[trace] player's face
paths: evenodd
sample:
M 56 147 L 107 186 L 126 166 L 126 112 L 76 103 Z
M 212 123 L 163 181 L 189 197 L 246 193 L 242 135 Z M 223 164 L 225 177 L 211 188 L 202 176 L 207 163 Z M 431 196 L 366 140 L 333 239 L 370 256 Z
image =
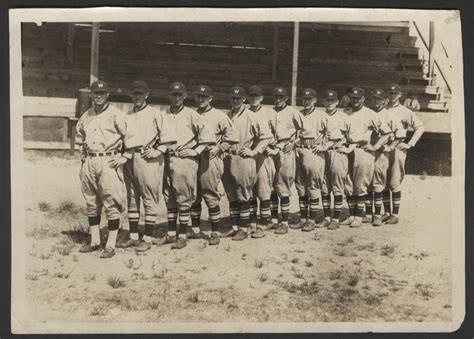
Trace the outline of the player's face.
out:
M 179 93 L 173 93 L 169 95 L 169 98 L 171 106 L 175 106 L 178 107 L 182 105 L 183 105 L 185 98 L 186 100 L 186 95 L 185 93 L 181 93 L 177 92 Z
M 302 101 L 303 106 L 306 108 L 312 108 L 316 103 L 316 99 L 312 98 L 303 98 Z
M 93 101 L 95 105 L 101 106 L 107 103 L 108 97 L 109 97 L 109 93 L 105 91 L 95 91 L 97 92 L 92 92 L 91 95 Z
M 198 94 L 195 96 L 195 100 L 198 107 L 203 108 L 207 107 L 211 103 L 212 99 L 213 98 L 205 95 Z
M 244 102 L 245 100 L 245 98 L 239 97 L 231 97 L 230 102 L 232 107 L 235 108 L 240 108 Z
M 277 107 L 281 107 L 285 105 L 288 98 L 287 96 L 277 94 L 273 96 L 274 105 Z
M 388 94 L 388 98 L 391 103 L 397 103 L 395 102 L 399 101 L 400 97 L 401 97 L 401 93 L 395 92 L 389 92 Z
M 350 97 L 350 99 L 352 107 L 358 109 L 362 107 L 364 103 L 365 99 L 365 97 Z
M 147 93 L 136 92 L 131 94 L 131 98 L 133 103 L 136 107 L 140 107 L 146 102 L 146 98 L 147 100 L 149 94 Z
M 336 110 L 339 103 L 339 100 L 335 98 L 324 99 L 324 103 L 326 110 L 331 111 Z
M 261 104 L 263 100 L 263 96 L 255 94 L 252 94 L 248 96 L 248 100 L 249 104 L 253 107 L 257 107 Z
M 384 104 L 386 99 L 374 96 L 372 98 L 373 107 L 376 109 L 380 109 Z

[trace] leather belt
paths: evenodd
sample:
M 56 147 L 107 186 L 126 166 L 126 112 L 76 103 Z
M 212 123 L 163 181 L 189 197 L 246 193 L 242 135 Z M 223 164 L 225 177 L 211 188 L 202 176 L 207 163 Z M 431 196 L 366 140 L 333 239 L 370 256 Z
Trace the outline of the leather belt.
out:
M 88 156 L 93 157 L 97 157 L 108 156 L 115 155 L 119 153 L 118 151 L 110 151 L 108 152 L 87 152 Z

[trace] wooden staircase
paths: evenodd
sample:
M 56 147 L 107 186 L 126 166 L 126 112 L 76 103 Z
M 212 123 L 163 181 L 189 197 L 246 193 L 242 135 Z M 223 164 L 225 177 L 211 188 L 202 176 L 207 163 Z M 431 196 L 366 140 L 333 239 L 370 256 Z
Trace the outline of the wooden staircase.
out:
M 190 91 L 200 84 L 209 84 L 215 92 L 215 106 L 228 107 L 227 93 L 230 87 L 237 85 L 248 87 L 256 83 L 264 89 L 266 105 L 271 103 L 271 89 L 278 84 L 291 88 L 293 29 L 292 23 L 280 23 L 276 35 L 273 23 L 102 23 L 100 39 L 99 77 L 107 81 L 113 89 L 112 100 L 126 102 L 130 100 L 128 90 L 130 83 L 138 79 L 146 80 L 152 89 L 151 103 L 163 104 L 167 102 L 167 88 L 172 81 L 183 81 Z M 391 83 L 399 83 L 405 95 L 409 92 L 417 93 L 423 112 L 445 112 L 449 110 L 451 95 L 447 89 L 430 85 L 430 80 L 424 77 L 415 37 L 409 35 L 409 23 L 390 23 L 301 23 L 298 77 L 298 88 L 313 87 L 321 94 L 328 89 L 335 89 L 342 95 L 349 86 L 360 86 L 369 91 L 377 87 L 386 87 Z M 74 98 L 78 89 L 87 87 L 89 81 L 90 43 L 90 26 L 75 26 L 72 31 L 70 25 L 61 23 L 45 23 L 41 26 L 33 24 L 23 24 L 23 90 L 25 96 L 36 96 Z M 187 104 L 194 104 L 191 98 Z

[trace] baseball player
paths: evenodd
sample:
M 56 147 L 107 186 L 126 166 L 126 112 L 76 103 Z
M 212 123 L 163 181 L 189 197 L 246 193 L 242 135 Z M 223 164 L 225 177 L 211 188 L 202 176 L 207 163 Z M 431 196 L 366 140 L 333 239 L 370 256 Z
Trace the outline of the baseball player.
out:
M 373 206 L 372 202 L 374 202 L 375 208 L 373 218 L 371 221 L 373 226 L 382 226 L 381 214 L 383 198 L 383 191 L 386 190 L 387 184 L 387 179 L 389 164 L 389 157 L 391 148 L 390 144 L 393 138 L 393 134 L 392 132 L 388 143 L 380 148 L 380 150 L 375 153 L 374 174 L 371 187 L 368 196 L 368 201 L 366 204 L 366 216 L 369 220 L 373 212 Z M 380 88 L 376 88 L 371 95 L 373 109 L 384 123 L 391 129 L 393 124 L 390 120 L 390 113 L 385 108 L 386 93 Z M 373 132 L 371 138 L 371 144 L 376 144 L 380 137 L 380 136 L 377 132 Z
M 315 107 L 317 100 L 317 94 L 314 89 L 308 88 L 303 90 L 302 103 L 304 108 L 301 111 L 304 122 L 304 127 L 299 134 L 299 139 L 296 144 L 296 170 L 295 183 L 299 198 L 301 222 L 290 227 L 294 229 L 306 228 L 305 231 L 310 230 L 315 228 L 317 208 L 319 204 L 319 198 L 324 178 L 325 160 L 325 154 L 317 146 L 322 143 L 324 137 L 323 133 L 325 129 L 323 112 Z M 309 208 L 309 217 L 308 214 L 308 206 Z
M 168 226 L 168 232 L 164 237 L 151 241 L 155 244 L 159 245 L 172 243 L 172 249 L 181 249 L 186 246 L 187 230 L 190 214 L 190 209 L 196 197 L 198 167 L 199 163 L 198 158 L 200 154 L 206 146 L 209 140 L 205 138 L 204 125 L 200 115 L 195 111 L 185 106 L 183 101 L 186 99 L 187 93 L 185 86 L 179 82 L 175 82 L 170 85 L 169 92 L 170 106 L 166 111 L 169 119 L 176 133 L 177 142 L 174 148 L 166 153 L 164 174 L 163 193 L 167 208 Z M 176 226 L 179 218 L 179 227 Z
M 127 190 L 128 216 L 130 229 L 130 238 L 124 243 L 119 243 L 117 247 L 134 247 L 139 252 L 148 251 L 151 247 L 152 233 L 157 220 L 157 211 L 160 192 L 162 188 L 164 161 L 164 154 L 167 150 L 168 146 L 176 142 L 176 133 L 166 114 L 147 105 L 146 101 L 150 93 L 147 83 L 143 81 L 135 81 L 131 86 L 131 97 L 134 107 L 128 112 L 127 125 L 140 133 L 135 134 L 142 146 L 135 149 L 131 160 L 124 165 L 125 182 Z M 141 200 L 143 202 L 145 213 L 145 230 L 142 243 L 138 239 L 138 227 Z
M 200 115 L 208 134 L 214 136 L 213 145 L 208 146 L 205 151 L 200 154 L 199 164 L 197 197 L 192 206 L 191 212 L 192 222 L 192 228 L 188 235 L 191 238 L 203 238 L 208 236 L 200 231 L 201 202 L 203 198 L 208 208 L 211 225 L 211 233 L 209 237 L 209 245 L 215 245 L 219 243 L 220 210 L 220 193 L 219 188 L 224 170 L 223 158 L 226 151 L 234 144 L 239 143 L 239 137 L 229 117 L 223 112 L 212 107 L 211 104 L 213 97 L 212 89 L 206 85 L 200 85 L 196 87 L 195 96 L 195 100 L 198 107 L 197 111 Z M 225 235 L 230 237 L 231 233 Z
M 266 227 L 270 221 L 270 197 L 272 192 L 275 175 L 275 167 L 272 155 L 269 154 L 270 148 L 267 146 L 264 151 L 256 155 L 256 170 L 257 174 L 256 183 L 254 190 L 254 194 L 250 204 L 250 223 L 252 228 L 257 222 L 257 197 L 260 201 L 260 225 Z M 272 138 L 270 142 L 273 142 L 276 134 L 276 110 L 262 106 L 263 96 L 263 90 L 258 86 L 251 86 L 248 91 L 247 99 L 250 105 L 250 110 L 255 113 L 261 126 L 268 126 Z M 261 228 L 257 227 L 255 232 L 251 234 L 251 238 L 262 238 L 265 234 Z
M 91 95 L 93 102 L 93 107 L 87 110 L 80 118 L 77 124 L 77 132 L 76 143 L 80 145 L 83 157 L 80 174 L 82 192 L 87 204 L 89 231 L 91 235 L 91 242 L 79 248 L 81 253 L 89 253 L 100 249 L 100 237 L 99 230 L 101 211 L 104 206 L 108 221 L 108 238 L 105 248 L 101 254 L 100 258 L 112 258 L 115 254 L 116 240 L 120 223 L 120 217 L 125 205 L 125 192 L 122 166 L 132 157 L 132 148 L 140 146 L 134 139 L 132 134 L 127 130 L 126 115 L 118 109 L 108 103 L 109 91 L 107 83 L 103 81 L 96 81 L 91 86 Z
M 346 121 L 347 115 L 342 111 L 338 110 L 339 101 L 337 92 L 333 90 L 329 90 L 325 92 L 324 100 L 325 112 L 324 118 L 325 132 L 324 144 L 320 146 L 320 150 L 325 151 L 325 174 L 322 189 L 322 204 L 325 217 L 321 223 L 315 225 L 315 227 L 322 228 L 326 227 L 331 230 L 339 229 L 340 216 L 343 200 L 343 196 L 346 191 L 347 184 L 346 184 L 349 167 L 349 160 L 348 153 L 351 151 L 345 146 L 347 131 Z M 330 209 L 331 203 L 331 193 L 333 194 L 334 200 L 334 211 L 332 219 Z M 305 231 L 311 231 L 314 227 L 302 228 Z
M 286 234 L 288 231 L 288 217 L 289 213 L 291 188 L 294 182 L 296 166 L 295 161 L 295 143 L 297 139 L 297 134 L 303 127 L 303 118 L 300 112 L 294 108 L 287 105 L 288 96 L 286 88 L 280 87 L 276 87 L 273 91 L 274 109 L 277 113 L 276 136 L 276 140 L 273 146 L 274 159 L 276 171 L 275 176 L 274 191 L 271 196 L 271 205 L 272 223 L 266 229 L 275 229 L 275 234 Z M 279 198 L 281 209 L 281 223 L 278 225 L 278 206 Z
M 393 208 L 390 215 L 390 209 L 385 210 L 385 214 L 381 220 L 388 224 L 397 224 L 399 221 L 398 217 L 401 197 L 401 186 L 405 173 L 406 151 L 414 147 L 424 132 L 424 128 L 421 121 L 414 112 L 400 103 L 401 92 L 400 88 L 397 84 L 389 85 L 388 94 L 388 105 L 387 109 L 390 114 L 391 123 L 393 124 L 392 129 L 394 132 L 394 140 L 391 145 L 392 149 L 390 154 L 389 176 L 388 181 L 390 190 L 386 190 L 383 194 L 386 204 L 390 205 L 390 191 L 392 200 Z M 414 131 L 413 135 L 409 141 L 405 142 L 408 128 L 412 128 Z
M 374 171 L 375 152 L 388 142 L 391 130 L 374 111 L 364 106 L 365 97 L 365 93 L 363 89 L 358 87 L 353 87 L 350 94 L 351 102 L 351 107 L 344 112 L 347 114 L 346 123 L 346 129 L 347 149 L 352 152 L 353 160 L 352 166 L 349 166 L 349 176 L 348 181 L 352 189 L 348 189 L 347 196 L 348 204 L 352 202 L 352 206 L 356 205 L 356 208 L 352 207 L 351 216 L 340 224 L 350 225 L 353 228 L 361 226 L 365 208 L 365 204 L 367 199 L 368 189 L 372 182 Z M 375 145 L 370 144 L 370 138 L 373 130 L 380 135 L 379 139 Z
M 224 162 L 224 168 L 223 183 L 229 202 L 232 207 L 237 203 L 239 208 L 239 219 L 233 216 L 232 220 L 233 226 L 238 223 L 239 229 L 232 239 L 238 241 L 244 240 L 249 234 L 248 229 L 250 213 L 250 202 L 253 196 L 253 192 L 256 181 L 256 156 L 263 153 L 271 138 L 271 133 L 268 124 L 261 124 L 255 113 L 251 111 L 244 106 L 245 98 L 245 90 L 241 87 L 233 87 L 230 91 L 230 100 L 232 108 L 228 114 L 238 134 L 239 140 L 238 144 L 234 144 L 227 150 Z M 256 225 L 254 225 L 251 231 L 256 232 Z

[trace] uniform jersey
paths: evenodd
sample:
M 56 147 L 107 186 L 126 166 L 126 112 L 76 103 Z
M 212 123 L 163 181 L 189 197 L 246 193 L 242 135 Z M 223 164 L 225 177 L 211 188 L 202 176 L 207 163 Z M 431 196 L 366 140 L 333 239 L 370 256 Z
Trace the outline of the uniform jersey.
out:
M 401 139 L 406 138 L 408 128 L 413 128 L 415 131 L 423 126 L 422 121 L 417 117 L 413 111 L 400 104 L 394 107 L 390 107 L 387 109 L 390 115 L 391 123 L 391 127 L 394 132 L 396 139 Z M 418 135 L 415 133 L 410 143 L 416 144 L 416 143 L 421 135 Z
M 303 139 L 315 139 L 319 138 L 321 134 L 325 129 L 325 121 L 324 112 L 314 107 L 310 112 L 306 113 L 302 110 L 300 111 L 303 118 L 303 123 L 304 127 L 301 130 L 299 136 Z
M 393 124 L 391 120 L 391 113 L 385 108 L 383 108 L 379 111 L 375 111 L 375 112 L 380 119 L 384 125 L 388 126 L 390 132 L 393 132 L 392 129 Z M 381 136 L 380 132 L 374 130 L 371 135 L 371 144 L 374 145 L 377 143 Z
M 269 124 L 264 122 L 264 120 L 259 120 L 255 113 L 244 107 L 240 112 L 234 115 L 233 115 L 231 110 L 227 114 L 229 118 L 232 122 L 236 130 L 239 137 L 239 142 L 230 148 L 237 150 L 243 148 L 250 148 L 254 150 L 258 153 L 262 153 L 266 147 L 270 138 L 272 137 Z
M 86 144 L 88 151 L 95 152 L 121 151 L 123 147 L 129 149 L 134 147 L 141 146 L 135 135 L 135 130 L 127 129 L 126 114 L 112 105 L 108 104 L 104 111 L 98 114 L 93 107 L 89 109 L 82 115 L 78 121 L 76 128 L 77 133 L 76 138 L 76 143 L 80 145 Z
M 233 126 L 232 122 L 229 118 L 223 111 L 211 107 L 201 113 L 198 113 L 201 117 L 206 133 L 210 138 L 214 138 L 213 142 L 221 145 L 225 150 L 229 148 L 231 144 L 238 143 L 239 139 L 237 132 Z
M 199 144 L 212 141 L 211 137 L 204 132 L 204 123 L 200 115 L 195 111 L 187 107 L 183 106 L 175 113 L 171 112 L 171 108 L 167 107 L 166 114 L 168 119 L 176 133 L 176 148 L 183 149 L 191 148 Z
M 273 108 L 276 112 L 276 137 L 277 141 L 284 139 L 294 139 L 298 131 L 303 128 L 304 123 L 303 118 L 300 112 L 291 106 L 287 106 L 280 110 Z
M 346 125 L 345 121 L 346 121 L 347 116 L 344 112 L 340 110 L 336 110 L 335 112 L 331 114 L 324 112 L 322 119 L 323 119 L 323 125 L 325 129 L 326 139 L 328 141 L 334 141 L 341 140 L 345 139 L 345 135 L 347 134 Z
M 381 134 L 385 134 L 390 132 L 389 127 L 382 121 L 381 117 L 372 110 L 364 106 L 355 112 L 352 108 L 347 109 L 344 111 L 347 115 L 345 126 L 347 142 L 352 143 L 364 142 L 369 143 L 371 136 L 373 130 Z
M 176 141 L 176 133 L 175 128 L 171 123 L 167 114 L 155 108 L 146 105 L 137 111 L 131 110 L 127 113 L 127 123 L 130 129 L 138 132 L 135 136 L 142 147 L 153 146 L 155 142 L 161 145 L 175 143 Z

